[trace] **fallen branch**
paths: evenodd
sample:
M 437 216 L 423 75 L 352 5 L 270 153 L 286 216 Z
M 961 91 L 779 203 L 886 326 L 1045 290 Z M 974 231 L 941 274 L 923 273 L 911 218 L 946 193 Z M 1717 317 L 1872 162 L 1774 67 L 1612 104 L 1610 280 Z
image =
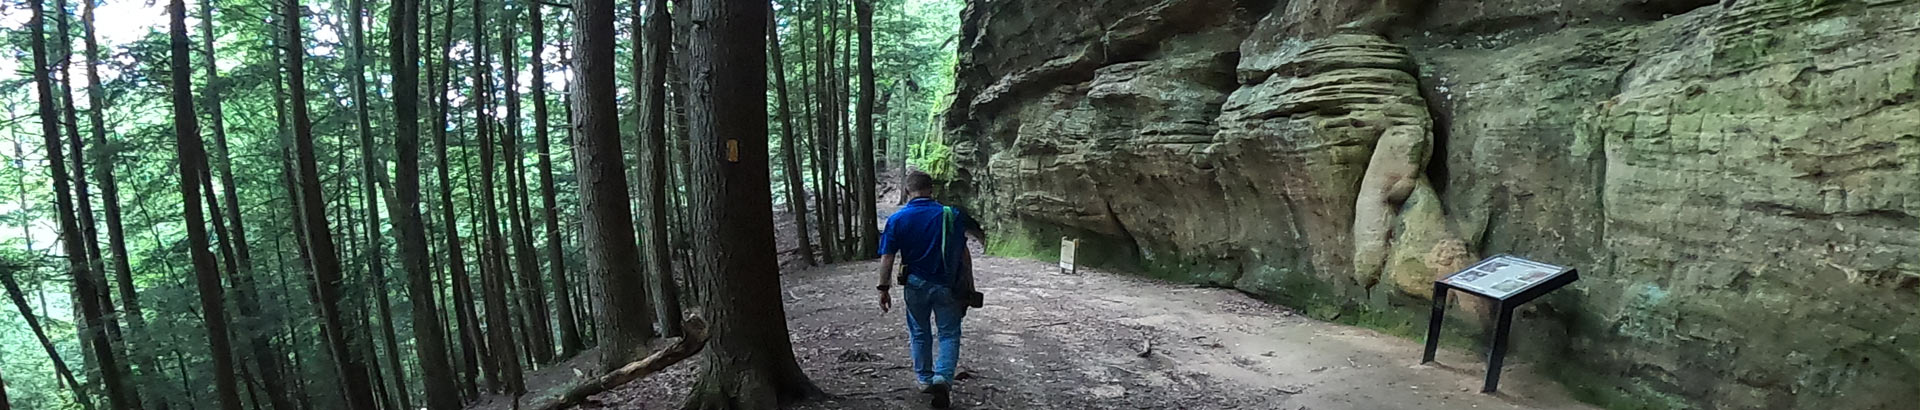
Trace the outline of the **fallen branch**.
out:
M 534 408 L 538 410 L 561 410 L 582 404 L 588 397 L 649 376 L 692 356 L 704 348 L 708 337 L 707 327 L 703 320 L 696 316 L 686 320 L 683 326 L 685 336 L 667 348 L 656 352 L 643 359 L 633 362 L 582 385 L 572 387 L 554 401 Z

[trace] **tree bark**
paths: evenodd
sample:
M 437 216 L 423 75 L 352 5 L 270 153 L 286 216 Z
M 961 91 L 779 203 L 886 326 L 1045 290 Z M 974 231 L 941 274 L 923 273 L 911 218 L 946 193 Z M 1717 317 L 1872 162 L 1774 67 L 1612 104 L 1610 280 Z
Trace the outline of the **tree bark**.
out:
M 85 326 L 102 332 L 117 356 L 124 345 L 122 333 L 105 275 L 105 269 L 86 170 L 88 157 L 85 145 L 86 139 L 80 135 L 77 115 L 78 109 L 73 100 L 74 84 L 70 71 L 72 54 L 69 17 L 65 0 L 55 0 L 55 24 L 59 58 L 55 61 L 60 83 L 59 102 L 70 151 L 70 179 L 74 190 L 75 212 L 84 244 L 88 278 L 95 286 L 92 295 L 101 310 L 99 327 Z M 124 387 L 132 408 L 140 408 L 140 397 L 136 388 L 128 377 L 131 371 L 122 360 L 93 363 L 104 378 L 110 375 L 121 380 L 107 380 L 109 385 L 117 383 Z M 101 366 L 116 366 L 110 371 Z
M 362 195 L 365 206 L 364 228 L 367 241 L 365 256 L 369 281 L 378 284 L 367 289 L 375 294 L 380 318 L 382 340 L 388 353 L 386 358 L 388 371 L 392 373 L 393 396 L 402 408 L 412 408 L 404 367 L 400 363 L 389 293 L 387 289 L 386 264 L 384 254 L 384 242 L 381 234 L 379 181 L 383 180 L 385 167 L 376 150 L 372 127 L 365 70 L 366 62 L 366 44 L 363 14 L 367 12 L 364 0 L 351 0 L 349 4 L 348 24 L 352 45 L 350 64 L 352 73 L 352 96 L 354 101 L 358 135 L 360 140 L 362 161 Z M 380 366 L 376 363 L 374 367 L 377 373 Z
M 558 318 L 560 358 L 569 358 L 585 349 L 574 308 L 563 247 L 553 169 L 546 86 L 544 55 L 546 48 L 545 20 L 542 6 L 529 6 L 529 17 L 532 34 L 532 50 L 531 57 L 534 130 L 538 153 L 538 165 L 545 225 L 545 233 L 550 275 L 553 282 L 555 307 Z
M 819 215 L 821 222 L 821 241 L 826 247 L 825 260 L 829 265 L 843 258 L 845 252 L 841 238 L 841 225 L 839 221 L 841 195 L 837 186 L 839 163 L 837 156 L 839 120 L 844 118 L 844 107 L 837 104 L 840 79 L 834 56 L 837 51 L 839 28 L 836 1 L 829 0 L 825 10 L 817 11 L 816 18 L 824 21 L 825 30 L 820 30 L 815 55 L 819 88 L 816 97 L 820 108 L 818 112 L 820 130 L 815 134 L 821 173 L 818 177 L 821 190 L 817 193 L 822 199 Z
M 146 321 L 138 301 L 137 291 L 133 282 L 117 183 L 113 169 L 113 153 L 106 137 L 103 113 L 106 106 L 98 75 L 98 45 L 95 37 L 94 14 L 94 1 L 83 2 L 82 26 L 85 32 L 84 37 L 89 108 L 89 122 L 94 143 L 100 151 L 96 153 L 95 178 L 100 184 L 108 228 L 109 248 L 119 292 L 122 313 L 127 319 L 131 334 L 147 335 Z M 128 342 L 126 353 L 139 368 L 139 380 L 151 380 L 164 384 L 165 375 L 161 372 L 153 354 L 138 352 L 135 347 L 146 344 Z M 148 396 L 150 408 L 164 410 L 169 408 L 165 399 Z
M 185 21 L 185 6 L 183 1 L 175 0 L 170 3 L 170 63 L 172 74 L 171 94 L 177 151 L 180 159 L 180 189 L 183 201 L 185 223 L 188 232 L 189 250 L 196 274 L 196 283 L 208 337 L 209 350 L 214 366 L 214 386 L 221 409 L 238 410 L 242 408 L 235 377 L 237 367 L 232 352 L 222 286 L 213 256 L 208 248 L 208 234 L 199 200 L 205 153 L 193 104 L 189 43 Z
M 873 0 L 855 0 L 859 41 L 859 101 L 855 111 L 857 135 L 855 141 L 858 162 L 855 167 L 859 176 L 854 180 L 855 201 L 858 211 L 859 240 L 855 258 L 861 260 L 877 258 L 878 230 L 875 188 L 877 184 L 875 157 L 874 113 L 876 102 L 876 90 L 874 66 L 873 13 Z
M 665 0 L 657 0 L 647 8 L 648 17 L 644 27 L 646 42 L 636 42 L 635 49 L 644 49 L 645 71 L 638 82 L 644 93 L 642 123 L 643 157 L 640 175 L 644 191 L 643 224 L 645 236 L 644 249 L 649 291 L 655 296 L 655 321 L 664 337 L 679 337 L 683 313 L 673 268 L 668 219 L 671 208 L 666 200 L 669 181 L 667 136 L 666 83 L 672 44 L 672 18 Z
M 765 99 L 767 88 L 766 23 L 768 7 L 758 1 L 703 1 L 691 5 L 691 21 L 701 22 L 690 29 L 687 77 L 692 80 L 689 111 L 693 185 L 690 192 L 696 273 L 693 277 L 704 311 L 713 321 L 705 362 L 684 407 L 690 409 L 769 409 L 820 393 L 795 361 L 782 303 L 772 217 Z
M 417 102 L 421 101 L 419 76 L 420 48 L 420 0 L 394 0 L 389 23 L 389 55 L 394 77 L 395 148 L 397 156 L 395 190 L 396 206 L 391 208 L 399 239 L 398 246 L 403 268 L 408 274 L 407 289 L 411 314 L 415 356 L 422 371 L 422 381 L 428 410 L 456 410 L 462 407 L 453 366 L 449 362 L 447 339 L 436 304 L 425 223 L 421 211 L 419 115 Z M 444 131 L 444 125 L 435 127 Z
M 305 86 L 303 33 L 300 28 L 301 8 L 299 0 L 290 0 L 283 5 L 281 18 L 286 37 L 283 45 L 287 60 L 286 68 L 296 161 L 300 180 L 302 218 L 306 225 L 305 234 L 312 263 L 323 329 L 339 373 L 344 381 L 342 388 L 349 410 L 371 410 L 375 407 L 373 389 L 366 379 L 354 376 L 366 373 L 366 365 L 360 362 L 348 345 L 340 302 L 341 263 L 326 218 L 325 204 L 317 170 L 315 150 Z M 183 50 L 183 43 L 175 46 Z
M 47 334 L 34 313 L 17 282 L 14 273 L 16 267 L 0 265 L 0 284 L 4 285 L 9 297 L 47 354 L 54 367 L 55 372 L 73 391 L 76 402 L 86 409 L 92 409 L 93 405 L 84 385 L 79 382 L 58 351 L 54 343 Z
M 505 262 L 505 237 L 500 228 L 498 209 L 500 202 L 496 197 L 496 163 L 490 113 L 487 104 L 493 98 L 488 56 L 484 47 L 487 42 L 484 0 L 474 0 L 473 25 L 474 29 L 472 45 L 478 45 L 475 50 L 475 63 L 471 68 L 475 88 L 472 95 L 477 133 L 479 138 L 481 168 L 480 199 L 486 238 L 483 242 L 483 280 L 486 296 L 487 333 L 490 337 L 489 347 L 501 379 L 504 392 L 511 394 L 524 392 L 524 387 L 507 293 L 507 288 L 513 281 L 513 271 Z
M 601 356 L 601 371 L 611 371 L 627 363 L 646 356 L 650 330 L 646 283 L 639 275 L 639 253 L 631 222 L 630 203 L 617 121 L 614 51 L 616 44 L 613 16 L 615 12 L 614 0 L 573 0 L 576 51 L 572 57 L 576 85 L 571 101 L 576 108 L 571 125 L 575 129 L 574 156 L 579 176 L 587 273 L 598 285 L 596 318 Z
M 73 195 L 69 188 L 67 164 L 62 151 L 61 121 L 55 101 L 46 43 L 44 3 L 40 0 L 30 0 L 31 17 L 29 21 L 33 75 L 37 95 L 38 111 L 56 195 L 56 209 L 62 236 L 71 239 L 62 241 L 80 308 L 85 329 L 102 329 L 106 313 L 100 297 L 104 284 L 92 274 L 86 237 L 76 217 Z M 85 349 L 93 354 L 106 386 L 110 407 L 116 409 L 138 408 L 137 398 L 118 372 L 119 368 L 110 338 L 104 332 L 88 334 L 83 332 L 81 336 Z
M 508 111 L 506 132 L 502 133 L 505 159 L 508 176 L 508 208 L 514 248 L 514 258 L 518 268 L 519 292 L 523 311 L 528 325 L 524 333 L 531 342 L 527 348 L 532 361 L 543 364 L 552 362 L 554 357 L 552 324 L 541 281 L 532 231 L 530 202 L 524 162 L 525 152 L 522 144 L 521 107 L 517 76 L 519 71 L 517 46 L 518 40 L 514 25 L 507 25 L 507 31 L 502 38 Z M 517 16 L 509 15 L 504 18 L 512 22 Z
M 786 200 L 796 227 L 794 231 L 802 259 L 807 266 L 815 265 L 813 246 L 808 234 L 809 228 L 806 218 L 807 210 L 805 188 L 801 175 L 801 169 L 796 151 L 796 141 L 797 135 L 793 123 L 793 111 L 790 107 L 786 70 L 782 48 L 780 44 L 778 27 L 774 13 L 769 10 L 768 17 L 768 37 L 772 68 L 775 75 L 775 85 L 782 129 L 780 147 L 786 182 Z
M 477 313 L 474 307 L 474 294 L 471 288 L 472 281 L 468 271 L 452 194 L 453 184 L 451 176 L 447 127 L 451 113 L 449 86 L 454 66 L 451 53 L 454 16 L 459 1 L 449 0 L 443 21 L 439 47 L 442 64 L 435 86 L 438 110 L 433 124 L 442 124 L 433 128 L 439 200 L 445 245 L 446 261 L 452 279 L 454 319 L 458 323 L 462 363 L 460 383 L 466 396 L 477 396 L 477 379 L 485 378 L 491 389 L 498 383 L 491 362 L 480 360 L 485 342 L 479 330 Z
M 236 307 L 240 316 L 256 321 L 266 320 L 260 313 L 257 288 L 253 274 L 250 248 L 245 238 L 245 225 L 232 169 L 230 151 L 224 128 L 224 117 L 215 56 L 211 2 L 202 4 L 200 11 L 204 70 L 210 86 L 203 90 L 203 95 L 208 101 L 207 109 L 211 115 L 217 162 L 224 192 L 226 216 L 230 224 L 223 239 L 232 244 L 235 270 L 230 271 Z M 259 376 L 269 403 L 277 410 L 294 410 L 283 379 L 283 358 L 271 345 L 270 334 L 260 329 L 244 329 L 238 333 L 249 335 L 250 348 L 259 370 Z M 109 231 L 116 229 L 113 222 L 117 199 L 109 198 Z M 102 181 L 103 189 L 111 183 L 111 173 L 103 173 Z M 221 209 L 210 203 L 210 216 L 217 216 Z M 135 295 L 123 289 L 122 299 L 131 299 Z M 137 312 L 137 304 L 126 302 L 130 312 Z M 156 409 L 166 409 L 162 399 Z M 130 276 L 123 287 L 131 287 Z M 89 64 L 90 76 L 94 67 Z
M 826 204 L 828 197 L 821 158 L 820 137 L 824 128 L 820 114 L 823 110 L 820 95 L 822 84 L 817 54 L 810 54 L 809 39 L 816 35 L 817 27 L 810 29 L 807 22 L 811 16 L 818 14 L 811 5 L 797 12 L 796 23 L 796 35 L 799 47 L 798 51 L 802 89 L 805 129 L 808 137 L 804 155 L 812 180 L 812 198 L 815 216 L 814 233 L 820 248 L 818 256 L 822 258 L 823 263 L 829 264 L 833 262 L 831 236 L 827 229 Z

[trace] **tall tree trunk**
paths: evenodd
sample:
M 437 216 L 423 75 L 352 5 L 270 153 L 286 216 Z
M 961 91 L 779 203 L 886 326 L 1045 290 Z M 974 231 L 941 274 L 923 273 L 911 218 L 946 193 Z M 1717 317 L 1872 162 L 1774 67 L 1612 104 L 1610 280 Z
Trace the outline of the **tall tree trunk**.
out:
M 400 364 L 389 294 L 386 290 L 387 281 L 384 254 L 384 242 L 381 234 L 379 188 L 385 168 L 376 151 L 372 128 L 365 69 L 366 63 L 366 45 L 363 13 L 367 12 L 363 0 L 351 0 L 349 4 L 348 22 L 352 48 L 350 61 L 356 121 L 362 156 L 362 195 L 365 206 L 365 230 L 367 241 L 365 257 L 369 282 L 375 282 L 379 285 L 367 289 L 375 294 L 387 355 L 387 367 L 392 374 L 393 395 L 402 408 L 412 408 L 405 377 L 405 369 Z M 373 367 L 377 373 L 380 367 L 377 363 Z M 370 338 L 368 344 L 375 343 Z
M 235 269 L 230 269 L 236 307 L 240 316 L 256 322 L 265 320 L 260 312 L 249 247 L 245 238 L 245 225 L 232 169 L 230 151 L 224 127 L 224 116 L 214 51 L 211 2 L 202 4 L 199 12 L 205 74 L 210 86 L 203 90 L 212 124 L 218 168 L 224 192 L 226 216 L 229 223 L 222 240 L 231 244 Z M 271 345 L 271 334 L 260 328 L 251 328 L 237 333 L 249 335 L 250 350 L 259 370 L 259 377 L 269 401 L 275 410 L 290 410 L 294 408 L 284 385 L 282 357 Z M 112 219 L 118 218 L 113 213 L 118 204 L 109 203 L 110 230 L 114 229 Z M 217 217 L 220 213 L 218 206 L 211 203 L 209 215 Z M 103 188 L 111 183 L 111 174 L 105 174 L 102 181 Z M 128 310 L 137 313 L 137 305 L 128 302 Z M 123 299 L 133 298 L 133 294 L 123 291 Z M 165 410 L 164 403 L 159 408 Z
M 87 326 L 103 333 L 116 353 L 124 347 L 121 331 L 105 274 L 104 260 L 99 244 L 97 227 L 86 170 L 88 157 L 85 145 L 85 138 L 80 135 L 77 116 L 78 109 L 73 100 L 74 84 L 70 72 L 72 52 L 69 17 L 65 0 L 55 0 L 55 21 L 58 58 L 55 62 L 60 83 L 59 102 L 62 115 L 60 122 L 64 125 L 70 152 L 70 178 L 74 190 L 75 212 L 84 244 L 88 278 L 95 286 L 91 297 L 96 298 L 103 319 L 99 327 Z M 94 362 L 103 379 L 108 375 L 119 377 L 118 383 L 125 387 L 130 406 L 136 408 L 140 406 L 138 390 L 127 377 L 130 371 L 121 360 L 105 362 Z M 111 370 L 99 367 L 108 365 L 116 366 Z
M 809 227 L 806 218 L 807 210 L 805 188 L 801 178 L 801 169 L 796 151 L 796 141 L 797 135 L 793 126 L 793 112 L 790 108 L 785 63 L 782 49 L 780 45 L 778 27 L 774 13 L 770 10 L 768 14 L 768 29 L 769 52 L 775 76 L 775 85 L 782 130 L 780 148 L 786 182 L 786 199 L 791 216 L 796 226 L 795 234 L 801 256 L 806 265 L 814 266 L 814 250 L 808 233 Z
M 528 355 L 534 362 L 543 364 L 553 362 L 552 325 L 540 277 L 533 236 L 531 232 L 531 219 L 524 165 L 524 147 L 521 143 L 522 136 L 520 96 L 518 92 L 518 60 L 516 26 L 507 24 L 507 32 L 502 37 L 507 107 L 507 127 L 501 136 L 504 143 L 502 149 L 508 175 L 508 207 L 518 282 L 519 297 L 527 324 L 523 335 L 529 340 Z M 515 21 L 516 15 L 503 16 L 506 21 Z
M 441 314 L 435 305 L 434 278 L 430 268 L 428 236 L 421 210 L 419 121 L 418 102 L 423 100 L 420 94 L 419 66 L 421 59 L 420 0 L 394 0 L 389 21 L 389 57 L 393 73 L 394 111 L 394 144 L 397 160 L 395 171 L 395 206 L 390 208 L 398 235 L 398 250 L 408 278 L 407 289 L 411 314 L 415 356 L 420 366 L 427 410 L 456 410 L 462 407 L 454 369 L 450 362 L 447 335 L 441 325 Z M 444 120 L 446 90 L 436 83 L 436 96 L 430 101 L 440 119 Z M 432 122 L 444 149 L 445 121 Z M 442 71 L 450 68 L 443 56 Z M 450 6 L 446 11 L 450 18 L 452 10 Z M 448 229 L 452 229 L 452 221 L 448 220 Z
M 435 155 L 440 207 L 445 245 L 446 263 L 451 273 L 454 301 L 453 305 L 455 320 L 459 325 L 462 363 L 460 385 L 467 396 L 477 396 L 476 379 L 485 378 L 490 389 L 498 388 L 492 363 L 478 359 L 485 343 L 479 329 L 477 313 L 474 307 L 474 294 L 471 288 L 472 281 L 468 272 L 452 195 L 453 183 L 451 177 L 447 128 L 452 108 L 448 91 L 454 66 L 451 53 L 454 16 L 459 1 L 448 0 L 443 22 L 439 47 L 443 66 L 433 88 L 436 92 L 435 98 L 438 102 L 433 137 L 437 151 Z
M 697 91 L 689 96 L 694 185 L 690 191 L 696 272 L 693 281 L 712 324 L 705 361 L 684 407 L 690 409 L 772 409 L 819 392 L 795 361 L 782 306 L 771 202 L 765 97 L 767 92 L 766 5 L 751 1 L 704 1 L 691 5 L 692 21 L 702 22 L 690 29 L 688 77 Z
M 670 127 L 674 139 L 670 151 L 676 165 L 669 171 L 675 175 L 670 183 L 671 204 L 677 219 L 670 224 L 670 233 L 674 235 L 672 252 L 677 256 L 679 271 L 690 271 L 692 256 L 689 221 L 692 213 L 687 207 L 686 189 L 691 186 L 691 178 L 688 166 L 689 158 L 688 149 L 690 135 L 687 128 L 687 96 L 689 91 L 684 69 L 686 65 L 683 50 L 668 58 L 668 81 L 671 94 L 669 99 Z M 675 37 L 667 44 L 684 49 L 685 27 L 691 25 L 687 21 L 686 13 L 677 13 L 671 18 L 677 27 Z M 699 295 L 688 295 L 695 298 Z M 678 305 L 680 301 L 672 301 Z
M 113 169 L 112 150 L 106 138 L 103 112 L 106 107 L 97 69 L 98 44 L 95 37 L 94 14 L 95 2 L 83 2 L 83 22 L 89 108 L 89 121 L 94 144 L 100 151 L 96 153 L 95 178 L 100 184 L 108 228 L 109 246 L 123 314 L 127 319 L 131 334 L 148 336 L 144 315 L 140 306 L 130 267 L 130 253 L 126 242 L 117 182 Z M 128 342 L 126 354 L 139 369 L 137 380 L 151 380 L 163 385 L 165 378 L 152 352 L 138 352 L 135 346 L 144 346 L 148 344 Z M 167 400 L 148 394 L 148 407 L 158 410 L 168 410 Z
M 835 18 L 838 12 L 833 0 L 829 0 L 826 9 L 816 11 L 816 18 L 827 27 L 823 30 L 815 30 L 819 35 L 815 53 L 819 89 L 816 95 L 820 128 L 815 134 L 821 173 L 817 175 L 821 191 L 817 192 L 822 198 L 819 216 L 821 223 L 821 242 L 826 245 L 825 260 L 829 265 L 843 258 L 845 252 L 841 245 L 841 228 L 837 219 L 840 212 L 840 195 L 836 185 L 838 165 L 836 145 L 838 141 L 838 120 L 844 117 L 844 107 L 836 106 L 839 75 L 834 63 L 839 27 Z
M 643 155 L 640 177 L 644 192 L 643 220 L 645 261 L 649 283 L 648 289 L 655 297 L 655 321 L 664 337 L 680 337 L 683 313 L 674 274 L 669 233 L 667 190 L 669 176 L 667 148 L 666 86 L 668 62 L 671 57 L 673 19 L 665 0 L 656 0 L 646 8 L 648 15 L 644 28 L 646 41 L 635 43 L 635 50 L 642 50 L 647 61 L 642 78 L 636 79 L 643 96 L 642 135 Z M 643 29 L 637 23 L 636 30 Z
M 491 338 L 489 346 L 505 391 L 510 394 L 524 392 L 524 388 L 506 288 L 512 283 L 512 269 L 505 264 L 505 238 L 500 229 L 496 191 L 496 163 L 490 113 L 487 103 L 492 101 L 492 83 L 489 75 L 490 65 L 484 45 L 487 44 L 485 10 L 483 0 L 473 0 L 473 40 L 470 44 L 475 45 L 475 64 L 471 67 L 474 89 L 475 120 L 480 146 L 480 156 L 482 176 L 479 191 L 486 238 L 483 242 L 483 281 L 486 285 L 487 332 Z
M 601 350 L 600 371 L 611 371 L 647 355 L 650 326 L 646 283 L 639 275 L 639 254 L 632 226 L 627 183 L 617 122 L 614 51 L 616 44 L 613 16 L 615 12 L 614 0 L 573 0 L 576 50 L 573 56 L 573 73 L 578 77 L 571 101 L 577 109 L 572 119 L 576 171 L 579 175 L 587 274 L 598 286 L 597 331 Z
M 859 41 L 859 101 L 855 111 L 857 135 L 855 139 L 857 158 L 856 169 L 858 173 L 853 189 L 856 193 L 855 204 L 858 208 L 859 244 L 854 258 L 864 260 L 878 257 L 878 232 L 875 188 L 877 184 L 875 156 L 874 115 L 876 97 L 874 64 L 873 15 L 873 0 L 855 0 Z
M 532 34 L 532 51 L 531 55 L 534 131 L 538 148 L 538 164 L 545 225 L 545 234 L 550 274 L 554 289 L 555 310 L 558 315 L 560 357 L 564 359 L 574 355 L 585 349 L 574 308 L 561 236 L 555 181 L 552 165 L 552 157 L 546 88 L 544 55 L 546 43 L 545 22 L 541 5 L 529 6 L 529 17 Z
M 93 409 L 93 404 L 84 384 L 79 382 L 60 354 L 55 345 L 42 326 L 16 280 L 13 266 L 0 266 L 0 284 L 4 284 L 6 292 L 47 354 L 54 367 L 57 376 L 73 389 L 74 399 L 86 409 Z
M 87 240 L 77 219 L 73 195 L 69 188 L 67 165 L 62 150 L 61 123 L 54 97 L 44 25 L 44 6 L 42 0 L 30 0 L 31 17 L 28 23 L 31 28 L 30 46 L 33 60 L 33 75 L 38 98 L 38 114 L 40 119 L 56 194 L 56 207 L 62 236 L 70 239 L 62 241 L 75 287 L 85 328 L 99 330 L 105 322 L 106 307 L 102 306 L 100 297 L 104 284 L 92 274 Z M 82 338 L 86 351 L 92 352 L 106 386 L 110 407 L 116 409 L 138 408 L 137 398 L 121 376 L 110 338 L 105 332 L 83 333 Z
M 351 375 L 366 374 L 366 365 L 360 362 L 348 344 L 341 301 L 342 266 L 326 218 L 325 204 L 317 169 L 314 143 L 305 86 L 303 33 L 300 28 L 301 8 L 299 0 L 289 0 L 282 7 L 282 25 L 285 31 L 284 51 L 286 55 L 290 107 L 301 194 L 301 208 L 319 301 L 319 306 L 325 337 L 343 382 L 343 394 L 350 410 L 371 410 L 375 407 L 373 388 L 365 379 Z
M 838 225 L 841 235 L 839 246 L 845 259 L 854 260 L 867 258 L 857 253 L 857 244 L 860 233 L 856 231 L 859 227 L 854 219 L 858 205 L 858 191 L 854 186 L 859 178 L 853 121 L 848 110 L 853 107 L 851 83 L 856 77 L 853 56 L 856 52 L 853 43 L 857 28 L 843 31 L 839 39 L 841 46 L 835 56 L 839 59 L 838 72 L 841 76 L 836 78 L 836 122 L 839 127 L 836 131 L 840 141 L 837 145 L 840 149 L 841 180 L 836 192 L 841 202 L 836 207 L 839 212 L 840 221 Z M 853 12 L 842 6 L 835 15 L 836 24 L 847 24 Z
M 824 263 L 831 264 L 834 260 L 832 253 L 831 234 L 828 230 L 827 205 L 828 195 L 823 162 L 819 154 L 821 150 L 821 133 L 824 128 L 820 113 L 825 110 L 820 94 L 823 86 L 817 54 L 810 54 L 809 39 L 816 37 L 817 27 L 809 28 L 807 22 L 812 15 L 818 15 L 810 4 L 806 9 L 796 10 L 796 35 L 799 47 L 796 54 L 801 57 L 799 61 L 803 100 L 801 104 L 804 110 L 805 130 L 809 137 L 804 154 L 812 180 L 812 197 L 815 220 L 815 236 L 821 249 L 818 254 Z M 815 39 L 816 48 L 819 42 Z
M 196 283 L 208 337 L 209 350 L 214 366 L 214 383 L 220 408 L 227 410 L 238 410 L 242 408 L 235 377 L 237 367 L 232 353 L 222 287 L 213 256 L 208 248 L 209 235 L 203 219 L 203 211 L 199 203 L 201 179 L 205 174 L 201 169 L 206 163 L 203 141 L 200 137 L 191 88 L 190 46 L 185 23 L 185 6 L 183 1 L 175 0 L 170 3 L 171 92 L 177 153 L 180 159 L 180 184 L 191 259 L 195 268 Z

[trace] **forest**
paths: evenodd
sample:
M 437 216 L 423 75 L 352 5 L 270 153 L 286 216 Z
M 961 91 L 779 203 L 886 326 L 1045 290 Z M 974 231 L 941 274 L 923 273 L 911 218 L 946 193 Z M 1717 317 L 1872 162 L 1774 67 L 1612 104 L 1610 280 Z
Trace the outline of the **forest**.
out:
M 960 0 L 615 1 L 611 0 L 2 0 L 0 14 L 0 223 L 0 409 L 459 409 L 487 396 L 518 396 L 529 391 L 524 374 L 596 351 L 596 378 L 703 339 L 700 371 L 685 408 L 764 409 L 818 392 L 794 363 L 782 321 L 780 269 L 874 257 L 878 187 L 909 166 L 940 176 L 954 171 L 935 117 L 950 103 L 961 9 Z M 797 242 L 797 251 L 782 255 L 776 243 Z M 683 341 L 658 353 L 659 338 Z

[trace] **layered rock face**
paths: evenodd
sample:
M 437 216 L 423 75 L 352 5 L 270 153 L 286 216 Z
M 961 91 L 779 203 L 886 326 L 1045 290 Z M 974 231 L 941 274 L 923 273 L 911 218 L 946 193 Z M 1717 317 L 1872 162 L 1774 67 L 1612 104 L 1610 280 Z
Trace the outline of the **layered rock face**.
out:
M 953 184 L 1004 242 L 1046 248 L 1063 235 L 1082 239 L 1082 260 L 1168 278 L 1234 287 L 1324 317 L 1405 329 L 1421 321 L 1432 279 L 1486 255 L 1506 253 L 1579 268 L 1584 279 L 1522 311 L 1521 353 L 1560 375 L 1577 393 L 1623 407 L 1726 409 L 1906 409 L 1920 401 L 1920 55 L 1920 0 L 1292 0 L 970 0 L 964 19 L 957 100 L 945 119 L 962 169 Z

